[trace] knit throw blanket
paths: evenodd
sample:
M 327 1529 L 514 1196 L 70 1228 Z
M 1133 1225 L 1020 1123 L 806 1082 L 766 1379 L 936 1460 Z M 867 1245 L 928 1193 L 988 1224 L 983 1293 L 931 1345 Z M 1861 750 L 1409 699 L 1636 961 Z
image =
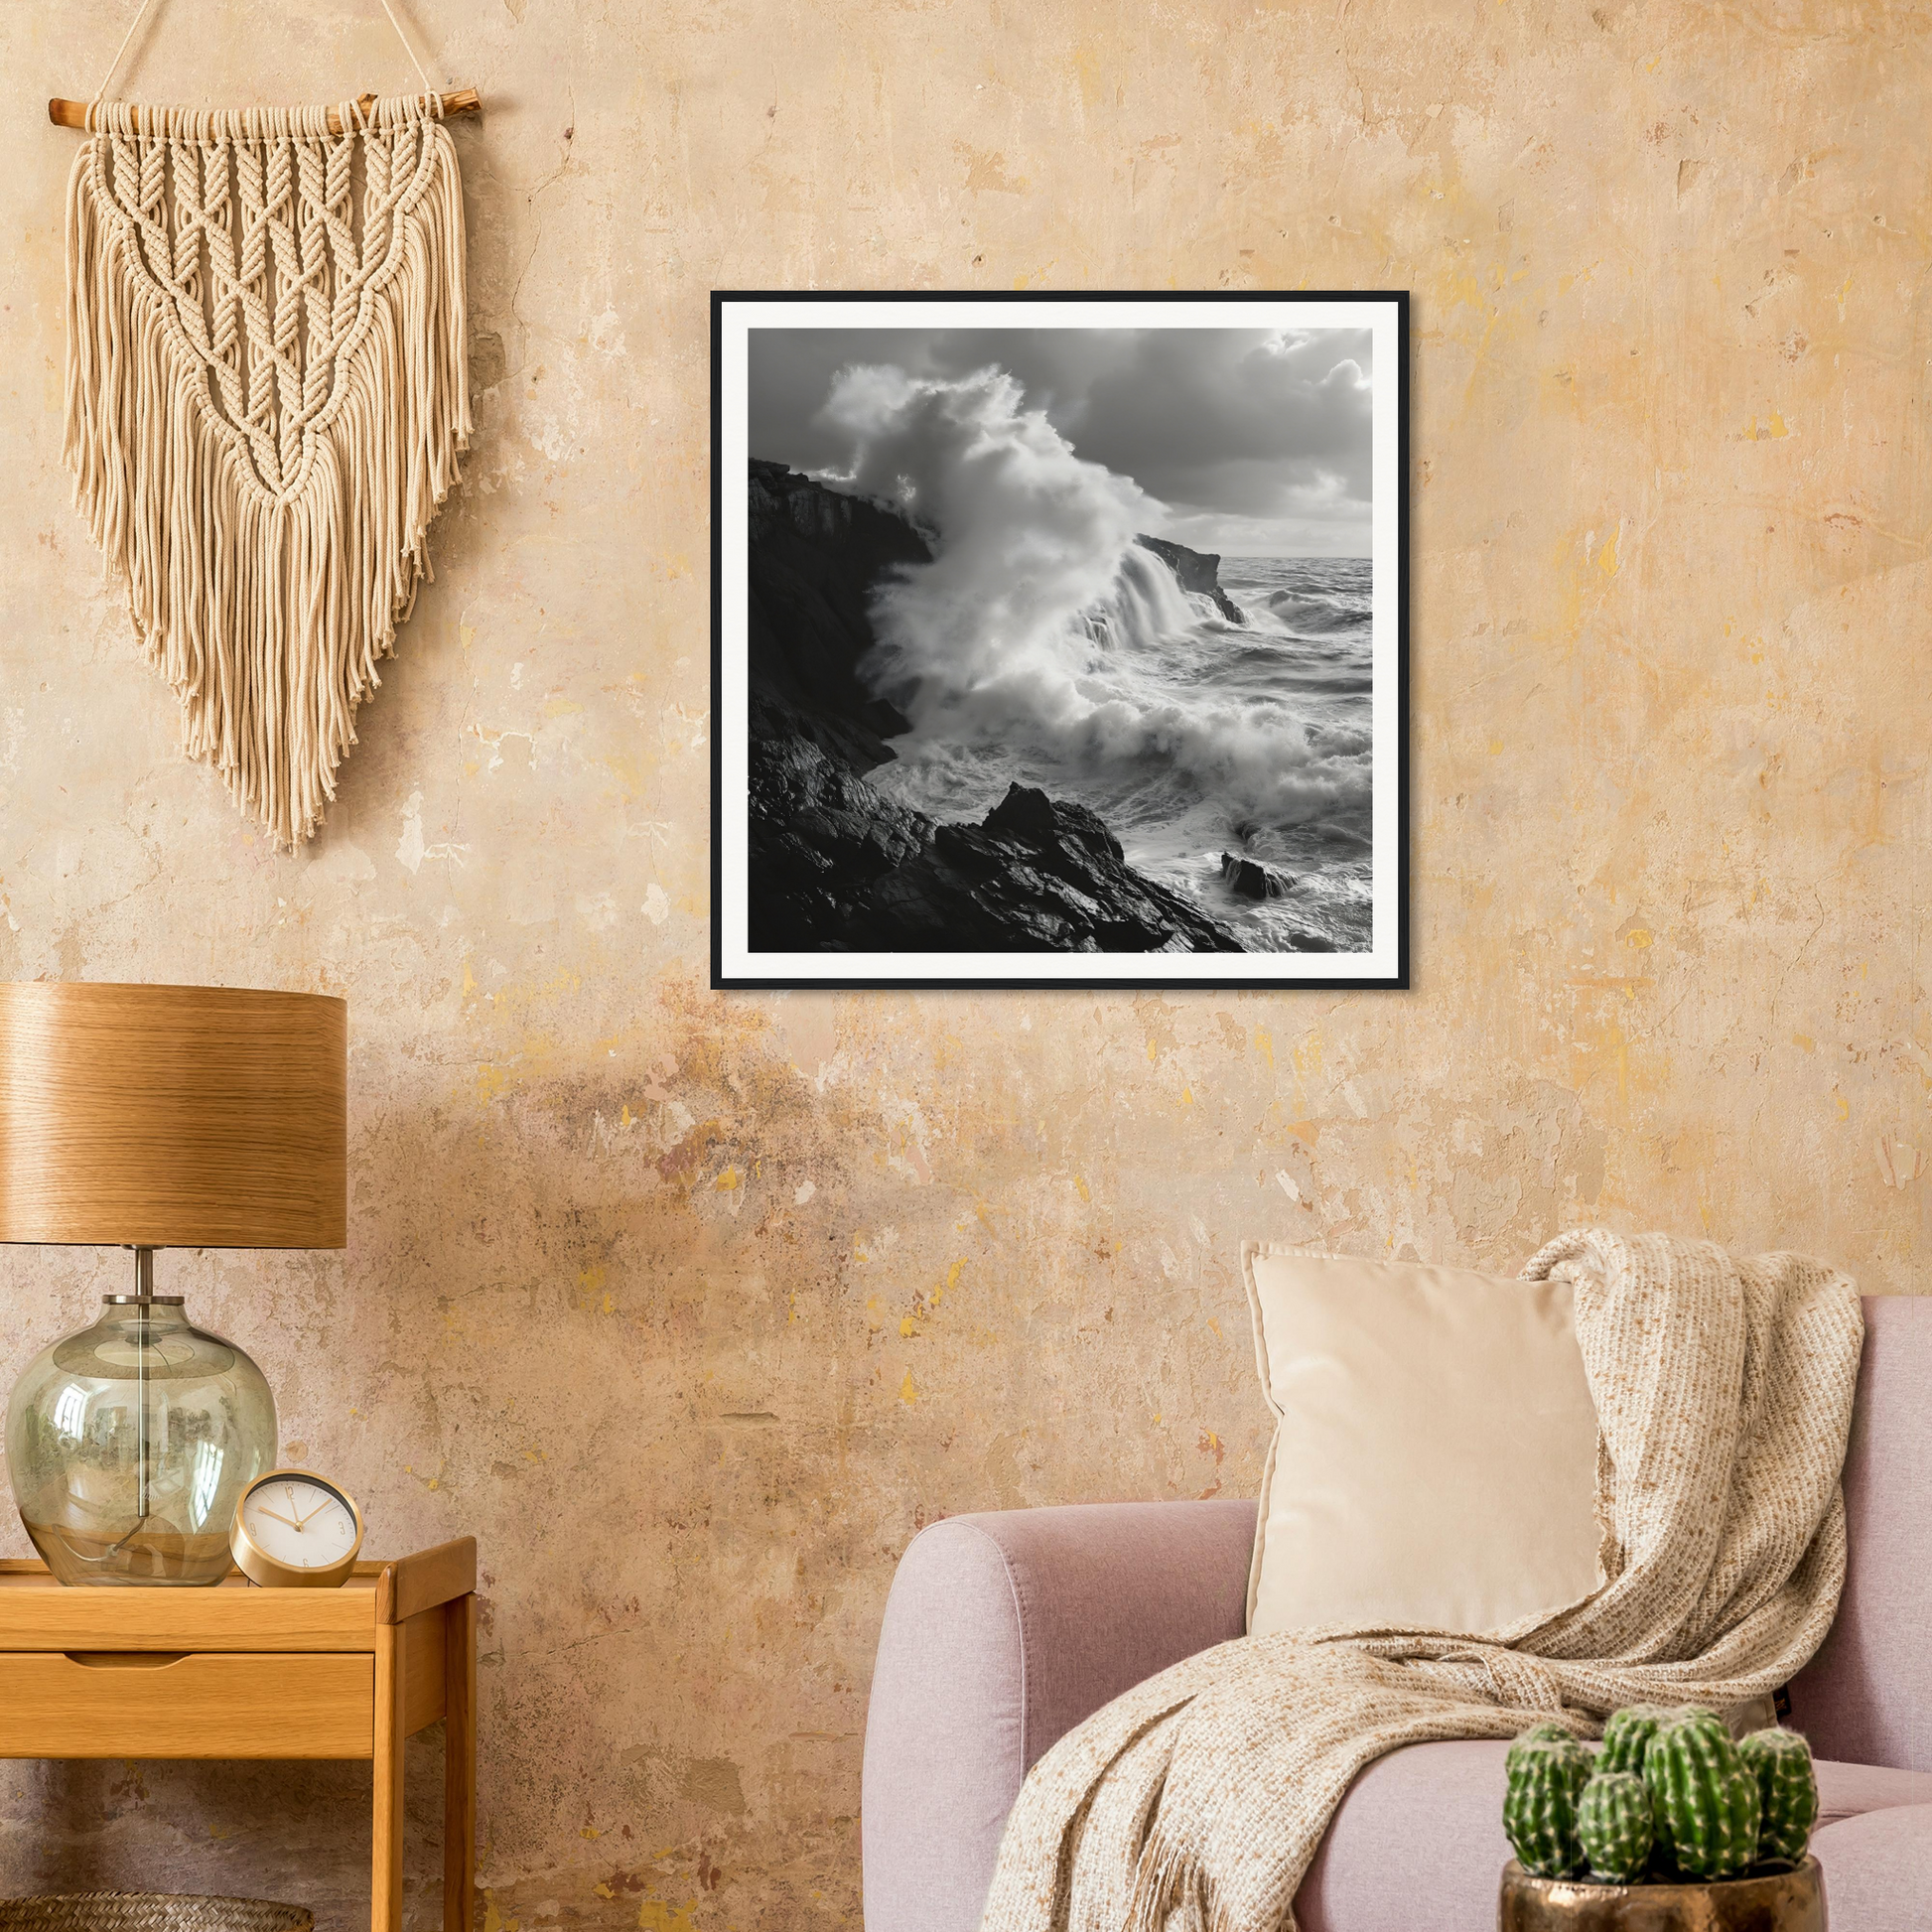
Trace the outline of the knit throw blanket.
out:
M 1641 1701 L 1729 1706 L 1771 1693 L 1809 1660 L 1832 1624 L 1845 1572 L 1846 1534 L 1840 1479 L 1863 1331 L 1858 1290 L 1845 1276 L 1792 1254 L 1733 1261 L 1712 1245 L 1590 1231 L 1559 1237 L 1529 1262 L 1526 1277 L 1567 1280 L 1599 1427 L 1597 1497 L 1603 1586 L 1577 1603 L 1497 1631 L 1326 1630 L 1238 1639 L 1186 1660 L 1125 1694 L 1060 1740 L 1033 1769 L 1009 1820 L 981 1932 L 1294 1932 L 1294 1895 L 1351 1779 L 1380 1754 L 1429 1739 L 1508 1738 L 1536 1721 L 1555 1720 L 1587 1736 L 1615 1707 Z

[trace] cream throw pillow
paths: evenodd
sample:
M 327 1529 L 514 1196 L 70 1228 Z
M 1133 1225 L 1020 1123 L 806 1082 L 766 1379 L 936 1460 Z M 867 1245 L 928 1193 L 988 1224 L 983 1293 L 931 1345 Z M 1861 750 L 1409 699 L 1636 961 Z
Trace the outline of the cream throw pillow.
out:
M 1597 1429 L 1566 1287 L 1445 1268 L 1325 1258 L 1250 1242 L 1242 1250 L 1263 1389 L 1279 1420 L 1263 1478 L 1247 1608 L 1250 1634 L 1332 1625 L 1417 1627 L 1482 1634 L 1580 1599 L 1600 1583 L 1593 1501 Z

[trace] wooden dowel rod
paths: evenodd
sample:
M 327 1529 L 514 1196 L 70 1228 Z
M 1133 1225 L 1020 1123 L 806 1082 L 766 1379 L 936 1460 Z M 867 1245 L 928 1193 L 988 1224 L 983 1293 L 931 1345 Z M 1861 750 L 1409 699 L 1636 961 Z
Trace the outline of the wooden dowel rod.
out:
M 56 97 L 49 100 L 49 119 L 55 125 L 77 130 L 85 128 L 88 102 Z M 481 99 L 476 87 L 443 90 L 442 97 L 446 116 L 481 113 Z M 328 124 L 331 132 L 339 134 L 344 131 L 339 113 L 333 106 L 329 113 Z M 373 93 L 365 93 L 359 97 L 359 104 L 365 108 L 377 98 Z

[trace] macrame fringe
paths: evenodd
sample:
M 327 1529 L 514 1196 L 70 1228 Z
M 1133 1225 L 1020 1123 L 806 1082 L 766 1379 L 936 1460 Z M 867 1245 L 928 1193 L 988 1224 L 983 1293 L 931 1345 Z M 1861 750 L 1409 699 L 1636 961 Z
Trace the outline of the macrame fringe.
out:
M 185 752 L 218 770 L 235 800 L 287 848 L 313 835 L 335 795 L 334 772 L 356 739 L 353 720 L 431 569 L 425 531 L 459 478 L 458 458 L 472 432 L 467 363 L 462 192 L 454 149 L 441 123 L 425 122 L 428 174 L 417 196 L 393 211 L 400 228 L 391 259 L 362 292 L 359 322 L 337 353 L 330 404 L 305 431 L 308 444 L 281 491 L 265 487 L 251 460 L 248 436 L 216 411 L 207 364 L 182 332 L 173 301 L 142 264 L 137 226 L 104 189 L 98 142 L 82 149 L 70 179 L 67 212 L 69 295 L 65 453 L 78 504 L 111 570 L 124 575 L 130 616 L 146 655 L 178 694 Z

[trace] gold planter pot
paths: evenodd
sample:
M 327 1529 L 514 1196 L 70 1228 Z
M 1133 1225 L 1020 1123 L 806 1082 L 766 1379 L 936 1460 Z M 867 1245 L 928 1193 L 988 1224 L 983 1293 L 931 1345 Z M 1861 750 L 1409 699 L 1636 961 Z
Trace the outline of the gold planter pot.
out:
M 1622 1885 L 1536 1877 L 1512 1861 L 1504 1869 L 1498 1913 L 1498 1932 L 1828 1932 L 1821 1866 L 1809 1856 L 1794 1869 L 1707 1883 Z

